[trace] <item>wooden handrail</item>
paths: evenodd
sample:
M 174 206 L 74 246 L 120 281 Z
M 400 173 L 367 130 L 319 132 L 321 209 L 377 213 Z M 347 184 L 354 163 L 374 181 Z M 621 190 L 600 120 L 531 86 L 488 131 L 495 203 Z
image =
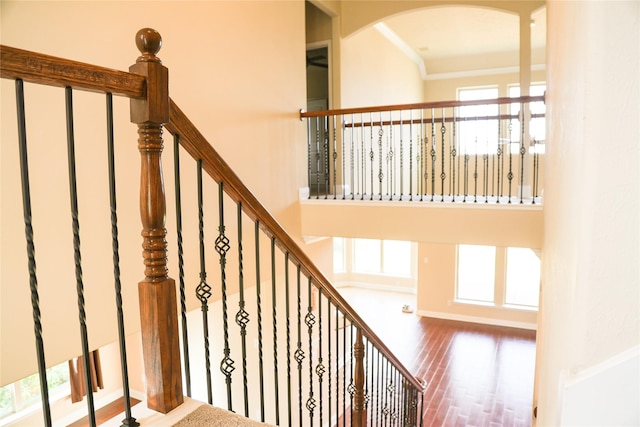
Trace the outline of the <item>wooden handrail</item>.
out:
M 425 386 L 423 382 L 414 376 L 400 361 L 346 301 L 306 254 L 277 221 L 258 200 L 176 104 L 171 99 L 170 106 L 170 121 L 165 127 L 170 133 L 179 135 L 180 145 L 195 159 L 201 159 L 203 168 L 216 182 L 224 182 L 225 191 L 237 203 L 241 203 L 243 211 L 252 219 L 259 222 L 261 229 L 270 237 L 274 237 L 280 249 L 290 254 L 289 258 L 300 267 L 304 274 L 312 280 L 322 290 L 322 294 L 331 298 L 334 303 L 352 322 L 362 333 L 398 370 L 417 390 L 423 391 Z
M 407 110 L 414 110 L 456 107 L 480 105 L 505 104 L 518 103 L 545 102 L 545 95 L 538 96 L 524 96 L 511 98 L 507 97 L 480 100 L 464 101 L 442 101 L 380 106 L 365 107 L 325 110 L 308 112 L 300 111 L 300 118 L 318 117 L 340 115 L 365 113 L 384 112 Z
M 144 76 L 134 74 L 52 56 L 0 45 L 0 78 L 19 79 L 28 82 L 51 86 L 64 87 L 68 86 L 77 89 L 95 92 L 108 93 L 134 98 L 143 98 L 147 95 L 146 80 Z

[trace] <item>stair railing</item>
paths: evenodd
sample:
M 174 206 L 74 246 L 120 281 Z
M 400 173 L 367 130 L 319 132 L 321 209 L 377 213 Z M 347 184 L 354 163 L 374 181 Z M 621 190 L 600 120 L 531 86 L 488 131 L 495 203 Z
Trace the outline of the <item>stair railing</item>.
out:
M 310 199 L 399 201 L 466 203 L 541 203 L 543 189 L 540 174 L 544 158 L 544 96 L 522 96 L 518 97 L 467 101 L 448 101 L 302 112 L 299 116 L 307 122 L 308 184 Z
M 36 347 L 45 425 L 52 425 L 47 383 L 33 230 L 31 224 L 27 130 L 25 122 L 23 82 L 64 87 L 67 107 L 68 161 L 79 318 L 83 357 L 88 370 L 89 350 L 79 234 L 74 148 L 73 91 L 80 90 L 106 94 L 110 174 L 111 215 L 115 293 L 125 407 L 124 426 L 138 425 L 131 413 L 118 248 L 119 239 L 113 164 L 113 94 L 131 98 L 131 121 L 138 125 L 138 147 L 141 157 L 140 206 L 145 277 L 139 284 L 139 300 L 148 407 L 165 413 L 181 405 L 184 393 L 216 403 L 222 398 L 229 410 L 238 411 L 239 400 L 246 416 L 277 424 L 300 425 L 332 425 L 352 419 L 354 425 L 419 425 L 424 383 L 413 376 L 341 296 L 312 261 L 247 188 L 168 95 L 167 71 L 156 55 L 162 43 L 156 31 L 143 28 L 135 37 L 141 55 L 128 73 L 1 46 L 0 77 L 15 80 L 25 228 Z M 177 260 L 168 260 L 168 236 L 165 221 L 167 209 L 163 176 L 163 127 L 174 136 L 175 229 L 168 234 L 176 238 Z M 196 176 L 197 220 L 184 221 L 190 211 L 182 206 L 189 200 L 182 188 L 188 179 L 181 170 L 186 165 Z M 204 218 L 210 211 L 217 212 L 217 235 L 212 242 Z M 175 281 L 168 275 L 168 261 L 178 265 L 179 304 Z M 197 221 L 197 249 L 183 245 Z M 202 321 L 197 325 L 193 320 L 193 294 L 200 304 Z M 94 404 L 90 392 L 87 399 L 90 426 L 96 425 Z M 199 270 L 196 286 L 189 292 L 190 270 Z M 211 369 L 212 354 L 219 354 L 220 372 Z M 211 267 L 210 246 L 216 251 L 218 266 Z M 186 151 L 195 162 L 180 161 L 180 151 Z M 91 390 L 91 375 L 85 372 L 86 389 Z M 216 272 L 216 286 L 211 286 L 210 272 Z M 238 303 L 237 312 L 231 313 L 230 301 Z M 217 197 L 210 197 L 210 188 L 216 188 Z M 242 361 L 242 370 L 236 370 L 235 361 Z M 196 338 L 194 327 L 202 336 Z

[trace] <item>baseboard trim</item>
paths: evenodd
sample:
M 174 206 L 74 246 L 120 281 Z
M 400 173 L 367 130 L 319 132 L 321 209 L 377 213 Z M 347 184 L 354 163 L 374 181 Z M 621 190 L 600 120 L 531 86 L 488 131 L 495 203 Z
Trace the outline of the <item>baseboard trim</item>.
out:
M 537 324 L 533 323 L 512 321 L 507 320 L 483 317 L 463 315 L 457 314 L 438 312 L 423 310 L 417 310 L 416 314 L 423 317 L 429 317 L 447 320 L 461 321 L 466 322 L 508 327 L 522 329 L 533 330 L 537 330 Z

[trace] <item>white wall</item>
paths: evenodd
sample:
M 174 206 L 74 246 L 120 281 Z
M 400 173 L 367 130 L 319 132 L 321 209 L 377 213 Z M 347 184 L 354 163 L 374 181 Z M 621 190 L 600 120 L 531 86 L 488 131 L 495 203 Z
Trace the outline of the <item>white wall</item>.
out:
M 546 182 L 551 183 L 545 191 L 545 239 L 542 262 L 543 266 L 538 359 L 538 426 L 558 426 L 562 419 L 561 378 L 568 383 L 584 370 L 638 345 L 640 341 L 639 248 L 639 116 L 640 3 L 634 1 L 620 2 L 578 2 L 548 1 L 547 93 L 547 120 L 548 130 Z M 611 396 L 609 389 L 594 389 L 590 401 L 597 400 L 606 407 Z M 637 401 L 622 408 L 638 422 Z M 585 403 L 582 408 L 586 415 L 596 408 Z M 628 381 L 638 381 L 637 377 L 629 376 Z

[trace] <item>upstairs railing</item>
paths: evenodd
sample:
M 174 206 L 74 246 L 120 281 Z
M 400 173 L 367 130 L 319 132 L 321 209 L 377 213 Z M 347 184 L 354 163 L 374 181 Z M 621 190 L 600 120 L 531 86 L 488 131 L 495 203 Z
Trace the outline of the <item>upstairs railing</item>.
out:
M 308 183 L 310 199 L 351 200 L 380 200 L 467 203 L 541 203 L 543 185 L 541 172 L 544 158 L 544 96 L 525 96 L 514 98 L 505 98 L 469 101 L 451 101 L 305 112 L 301 112 L 301 118 L 307 122 Z
M 305 253 L 252 194 L 168 95 L 168 72 L 156 55 L 161 46 L 160 35 L 151 29 L 138 31 L 135 41 L 142 54 L 127 73 L 1 46 L 0 77 L 15 80 L 18 130 L 18 141 L 1 141 L 19 144 L 21 185 L 30 287 L 44 424 L 53 425 L 47 385 L 43 328 L 56 328 L 53 324 L 42 325 L 35 249 L 39 241 L 33 230 L 31 181 L 25 106 L 29 101 L 23 92 L 25 83 L 63 87 L 66 109 L 68 193 L 58 195 L 56 204 L 71 199 L 72 235 L 78 311 L 86 390 L 92 390 L 89 357 L 90 350 L 82 264 L 76 168 L 73 98 L 77 91 L 99 92 L 106 96 L 106 132 L 112 251 L 112 257 L 103 261 L 113 265 L 117 317 L 102 322 L 117 322 L 125 409 L 124 426 L 137 425 L 130 406 L 119 244 L 139 237 L 119 233 L 116 182 L 126 183 L 131 176 L 118 176 L 114 163 L 114 110 L 112 93 L 131 98 L 131 121 L 138 125 L 138 148 L 141 159 L 140 214 L 142 221 L 144 278 L 138 285 L 141 329 L 148 407 L 166 413 L 182 404 L 183 393 L 269 423 L 292 425 L 331 425 L 351 419 L 354 425 L 421 425 L 423 382 L 414 377 L 347 303 Z M 173 196 L 168 223 L 163 170 L 170 158 L 173 162 L 173 178 L 167 188 Z M 86 399 L 89 425 L 97 425 L 91 392 Z M 173 135 L 173 150 L 163 153 L 163 128 Z M 177 265 L 176 281 L 169 276 L 169 265 Z M 119 206 L 130 206 L 134 200 L 119 200 Z M 196 299 L 200 312 L 191 309 Z M 40 260 L 51 254 L 38 252 Z

